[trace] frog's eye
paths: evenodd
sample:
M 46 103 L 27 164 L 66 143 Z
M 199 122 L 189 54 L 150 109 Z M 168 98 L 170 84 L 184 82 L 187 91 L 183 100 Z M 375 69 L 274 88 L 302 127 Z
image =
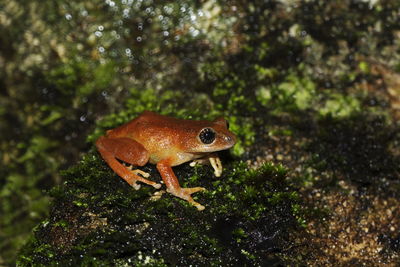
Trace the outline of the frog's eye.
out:
M 205 144 L 212 144 L 210 143 L 214 142 L 216 135 L 215 131 L 211 128 L 205 128 L 200 131 L 199 136 L 200 141 Z

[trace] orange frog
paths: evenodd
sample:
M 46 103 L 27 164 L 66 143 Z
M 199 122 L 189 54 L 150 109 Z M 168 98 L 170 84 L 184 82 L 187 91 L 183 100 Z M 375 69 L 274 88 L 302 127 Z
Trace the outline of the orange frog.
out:
M 167 188 L 167 192 L 185 200 L 197 207 L 198 210 L 204 210 L 203 206 L 192 199 L 191 194 L 206 189 L 201 187 L 187 188 L 181 187 L 171 167 L 190 161 L 195 160 L 189 165 L 193 166 L 197 163 L 203 163 L 209 161 L 214 169 L 215 176 L 219 177 L 223 171 L 220 159 L 214 152 L 231 148 L 236 143 L 236 137 L 228 128 L 228 124 L 225 119 L 219 118 L 211 122 L 203 120 L 190 120 L 178 119 L 157 114 L 149 111 L 145 111 L 133 120 L 117 128 L 107 131 L 106 135 L 99 138 L 96 142 L 97 148 L 103 158 L 114 171 L 134 188 L 139 189 L 138 181 L 151 185 L 159 190 L 162 185 L 146 179 L 150 174 L 140 170 L 133 170 L 124 166 L 121 161 L 137 166 L 143 166 L 148 162 L 155 164 Z

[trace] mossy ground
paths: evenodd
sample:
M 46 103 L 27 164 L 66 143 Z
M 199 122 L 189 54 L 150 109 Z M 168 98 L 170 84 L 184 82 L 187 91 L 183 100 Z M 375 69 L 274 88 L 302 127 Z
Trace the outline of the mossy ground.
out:
M 244 162 L 230 162 L 221 180 L 213 178 L 211 167 L 205 166 L 193 168 L 187 165 L 175 168 L 178 177 L 186 176 L 182 185 L 189 186 L 203 186 L 207 188 L 206 192 L 196 194 L 196 200 L 205 205 L 206 209 L 201 212 L 184 201 L 165 193 L 157 200 L 153 200 L 156 189 L 144 185 L 140 190 L 135 190 L 110 170 L 95 152 L 85 156 L 79 164 L 62 173 L 66 180 L 64 184 L 52 190 L 51 195 L 55 200 L 48 219 L 36 227 L 32 238 L 20 254 L 18 265 L 23 266 L 53 265 L 72 266 L 91 264 L 98 266 L 122 265 L 171 265 L 186 266 L 190 264 L 199 265 L 221 265 L 232 264 L 259 265 L 263 263 L 282 263 L 283 256 L 292 251 L 293 243 L 288 241 L 288 234 L 300 228 L 303 218 L 299 217 L 298 196 L 285 181 L 287 169 L 267 163 L 257 169 L 250 169 Z M 153 166 L 145 166 L 143 170 L 150 171 L 153 180 L 161 179 Z

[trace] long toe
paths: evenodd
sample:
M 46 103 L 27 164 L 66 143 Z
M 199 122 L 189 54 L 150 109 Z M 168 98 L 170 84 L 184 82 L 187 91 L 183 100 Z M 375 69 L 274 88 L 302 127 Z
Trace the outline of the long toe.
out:
M 192 188 L 182 188 L 182 189 L 185 193 L 190 195 L 191 194 L 201 191 L 205 191 L 206 189 L 202 187 L 196 187 Z

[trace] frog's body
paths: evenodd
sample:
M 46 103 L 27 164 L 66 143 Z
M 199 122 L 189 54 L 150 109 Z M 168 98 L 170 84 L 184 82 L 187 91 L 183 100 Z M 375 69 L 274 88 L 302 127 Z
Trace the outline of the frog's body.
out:
M 137 190 L 140 186 L 135 182 L 139 181 L 160 189 L 161 185 L 147 179 L 150 175 L 140 170 L 130 170 L 121 164 L 117 159 L 136 166 L 142 166 L 149 162 L 156 165 L 169 192 L 174 195 L 188 201 L 200 210 L 205 208 L 191 198 L 191 194 L 204 189 L 200 187 L 190 188 L 181 188 L 177 179 L 171 167 L 193 160 L 207 157 L 214 168 L 216 176 L 220 176 L 222 168 L 219 158 L 211 152 L 228 149 L 236 143 L 236 136 L 228 130 L 227 123 L 222 117 L 212 122 L 201 120 L 201 121 L 178 119 L 157 114 L 153 112 L 145 111 L 140 116 L 121 126 L 108 131 L 106 135 L 101 137 L 96 141 L 96 145 L 102 157 L 114 171 Z

